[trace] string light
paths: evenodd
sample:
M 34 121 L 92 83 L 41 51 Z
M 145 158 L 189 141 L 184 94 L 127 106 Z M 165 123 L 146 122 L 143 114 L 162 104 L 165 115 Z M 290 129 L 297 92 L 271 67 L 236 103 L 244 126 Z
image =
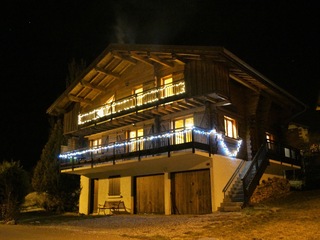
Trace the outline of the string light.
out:
M 94 152 L 98 152 L 100 151 L 114 149 L 138 143 L 143 143 L 141 142 L 156 140 L 156 139 L 171 138 L 176 135 L 183 134 L 187 134 L 192 132 L 202 135 L 210 136 L 211 135 L 216 135 L 217 139 L 223 150 L 226 155 L 230 157 L 236 157 L 241 147 L 242 143 L 241 139 L 237 140 L 237 147 L 234 151 L 230 151 L 227 146 L 224 140 L 223 136 L 214 129 L 208 131 L 193 127 L 185 129 L 161 134 L 138 138 L 139 139 L 133 139 L 119 143 L 110 144 L 106 146 L 99 146 L 81 150 L 69 152 L 64 153 L 59 155 L 59 158 L 64 159 L 68 159 Z
M 122 100 L 112 102 L 112 103 L 104 105 L 89 112 L 78 115 L 78 125 L 81 125 L 87 122 L 111 115 L 113 113 L 118 113 L 127 110 L 135 108 L 136 106 L 140 106 L 158 101 L 159 101 L 159 94 L 157 93 L 162 93 L 160 97 L 162 99 L 172 96 L 181 94 L 185 92 L 185 82 L 180 82 L 175 84 L 169 85 L 165 85 L 156 89 L 146 91 L 141 94 L 135 95 Z M 151 98 L 147 100 L 143 101 L 144 98 Z M 175 93 L 173 93 L 172 89 L 176 89 Z M 167 95 L 166 92 L 171 92 Z M 116 107 L 118 108 L 116 111 Z

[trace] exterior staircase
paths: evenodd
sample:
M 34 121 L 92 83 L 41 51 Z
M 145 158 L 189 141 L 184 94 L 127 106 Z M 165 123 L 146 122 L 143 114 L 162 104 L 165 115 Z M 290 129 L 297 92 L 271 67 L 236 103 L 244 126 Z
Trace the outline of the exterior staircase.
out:
M 253 192 L 258 184 L 260 179 L 264 172 L 269 162 L 267 155 L 267 151 L 266 144 L 263 144 L 255 156 L 252 161 L 242 161 L 239 165 L 230 179 L 223 190 L 224 194 L 224 199 L 220 206 L 217 210 L 224 212 L 232 212 L 239 211 L 248 203 Z
M 238 176 L 227 195 L 224 197 L 224 201 L 221 204 L 218 210 L 224 212 L 232 212 L 239 211 L 241 210 L 243 205 L 244 195 L 243 186 L 241 178 Z

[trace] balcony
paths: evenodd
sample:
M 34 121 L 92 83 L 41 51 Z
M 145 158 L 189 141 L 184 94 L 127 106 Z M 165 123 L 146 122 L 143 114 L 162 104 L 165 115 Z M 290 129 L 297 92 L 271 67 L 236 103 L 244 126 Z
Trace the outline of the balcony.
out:
M 239 150 L 241 145 L 241 140 L 233 140 L 237 144 L 226 145 L 221 135 L 212 130 L 206 130 L 198 128 L 185 128 L 172 130 L 167 132 L 130 139 L 124 141 L 111 143 L 90 148 L 85 148 L 63 153 L 59 156 L 61 169 L 72 169 L 85 166 L 92 166 L 104 163 L 116 164 L 118 161 L 135 160 L 139 161 L 143 158 L 148 157 L 161 156 L 170 157 L 172 152 L 187 151 L 195 152 L 196 150 L 208 153 L 209 157 L 213 153 L 218 153 L 218 146 L 222 150 L 229 146 L 231 149 L 224 153 L 231 156 L 235 156 Z
M 78 119 L 78 125 L 83 125 L 92 121 L 105 119 L 110 118 L 114 116 L 118 116 L 120 114 L 125 114 L 129 112 L 134 111 L 148 107 L 161 104 L 178 99 L 176 96 L 180 95 L 185 93 L 185 81 L 179 81 L 171 84 L 164 85 L 157 88 L 150 89 L 146 91 L 136 94 L 132 95 L 128 97 L 105 104 L 87 113 L 79 114 Z

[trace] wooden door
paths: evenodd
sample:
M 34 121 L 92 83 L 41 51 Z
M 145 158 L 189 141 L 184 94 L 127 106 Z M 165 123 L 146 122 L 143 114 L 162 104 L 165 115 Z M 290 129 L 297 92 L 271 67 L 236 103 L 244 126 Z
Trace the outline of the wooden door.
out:
M 210 173 L 208 169 L 202 170 L 183 172 L 175 173 L 172 174 L 172 209 L 174 214 L 204 214 L 212 212 L 211 201 L 211 194 Z
M 152 176 L 146 176 L 136 177 L 136 191 L 135 212 L 138 213 L 149 213 L 164 214 L 164 175 L 154 175 Z
M 91 213 L 95 213 L 97 212 L 98 202 L 98 198 L 99 180 L 97 179 L 91 179 L 90 182 L 91 186 L 90 187 L 90 208 L 89 212 Z

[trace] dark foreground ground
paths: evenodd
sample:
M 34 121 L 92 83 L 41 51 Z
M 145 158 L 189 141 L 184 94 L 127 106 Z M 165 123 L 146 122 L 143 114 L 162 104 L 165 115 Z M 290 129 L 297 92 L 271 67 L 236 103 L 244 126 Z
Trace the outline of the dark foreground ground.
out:
M 253 240 L 266 239 L 320 239 L 320 190 L 312 191 L 290 192 L 286 197 L 279 199 L 265 202 L 244 209 L 240 212 L 236 213 L 223 213 L 217 212 L 205 215 L 175 215 L 171 216 L 155 215 L 128 215 L 98 216 L 78 216 L 74 214 L 69 214 L 50 216 L 39 213 L 24 213 L 17 225 L 0 225 L 0 240 L 7 240 L 20 239 L 31 240 L 44 239 L 48 240 L 57 239 L 63 240 L 84 239 L 125 240 L 132 239 L 163 240 L 172 239 L 176 240 L 181 239 L 200 239 L 204 240 L 231 239 L 249 239 Z

